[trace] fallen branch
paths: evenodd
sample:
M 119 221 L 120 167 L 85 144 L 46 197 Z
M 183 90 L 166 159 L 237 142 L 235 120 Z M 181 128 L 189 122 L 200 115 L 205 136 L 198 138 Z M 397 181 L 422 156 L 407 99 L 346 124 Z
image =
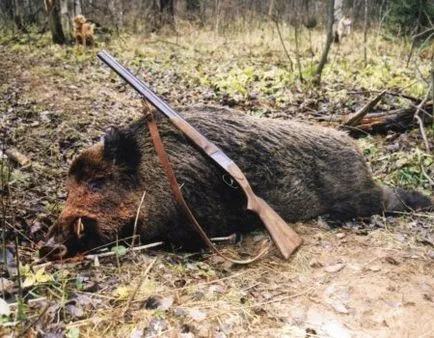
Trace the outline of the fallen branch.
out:
M 421 100 L 420 99 L 413 96 L 412 96 L 398 92 L 386 91 L 386 94 L 392 96 L 403 98 L 414 102 L 418 104 Z
M 381 93 L 380 93 L 373 99 L 364 106 L 358 111 L 351 115 L 348 119 L 343 125 L 344 126 L 357 126 L 368 112 L 369 111 L 375 107 L 375 106 L 380 100 L 386 92 L 384 89 Z
M 402 108 L 390 111 L 366 115 L 357 127 L 359 130 L 370 133 L 385 133 L 390 130 L 397 131 L 397 132 L 404 131 L 414 126 L 416 106 L 412 106 L 410 107 Z M 430 113 L 433 109 L 432 101 L 424 104 L 420 107 L 420 111 L 428 112 L 422 116 L 419 116 L 424 125 L 432 121 L 432 117 Z M 358 134 L 358 131 L 350 131 L 351 134 Z

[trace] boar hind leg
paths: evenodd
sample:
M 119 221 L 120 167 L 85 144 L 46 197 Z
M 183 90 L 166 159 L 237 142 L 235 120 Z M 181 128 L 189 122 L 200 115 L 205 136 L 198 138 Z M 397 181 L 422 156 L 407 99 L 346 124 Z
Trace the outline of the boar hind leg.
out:
M 367 217 L 376 214 L 381 214 L 383 211 L 383 195 L 381 187 L 374 186 L 370 188 L 358 191 L 359 192 L 353 191 L 351 195 L 344 195 L 334 201 L 334 203 L 327 209 L 326 213 L 333 219 L 342 221 L 352 219 L 356 217 Z
M 416 191 L 407 191 L 400 188 L 394 188 L 383 186 L 383 203 L 385 212 L 402 211 L 432 210 L 433 206 L 433 199 L 426 196 Z

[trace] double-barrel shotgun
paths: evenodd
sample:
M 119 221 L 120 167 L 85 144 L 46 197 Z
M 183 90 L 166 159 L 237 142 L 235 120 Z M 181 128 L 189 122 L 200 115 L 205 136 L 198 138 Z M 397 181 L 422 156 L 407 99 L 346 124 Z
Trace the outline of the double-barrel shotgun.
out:
M 270 234 L 272 239 L 284 258 L 288 259 L 291 254 L 301 245 L 302 239 L 265 201 L 254 193 L 247 179 L 241 170 L 221 149 L 211 142 L 186 121 L 165 102 L 152 91 L 128 69 L 122 65 L 111 55 L 105 51 L 98 52 L 98 57 L 130 85 L 140 94 L 153 106 L 159 111 L 169 118 L 170 122 L 183 133 L 213 161 L 229 174 L 239 185 L 244 192 L 247 198 L 247 209 L 257 214 Z

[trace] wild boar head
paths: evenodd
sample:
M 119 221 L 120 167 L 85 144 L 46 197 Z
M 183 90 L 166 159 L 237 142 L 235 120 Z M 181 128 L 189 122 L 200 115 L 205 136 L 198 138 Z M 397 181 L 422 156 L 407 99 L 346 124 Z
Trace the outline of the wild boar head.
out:
M 141 156 L 138 145 L 133 135 L 112 128 L 104 137 L 104 141 L 85 150 L 73 160 L 69 170 L 66 185 L 68 196 L 63 210 L 57 222 L 48 234 L 50 238 L 42 252 L 47 253 L 54 250 L 56 256 L 73 255 L 78 252 L 85 251 L 103 244 L 109 243 L 132 234 L 132 230 L 141 194 L 140 190 L 141 182 L 139 171 Z

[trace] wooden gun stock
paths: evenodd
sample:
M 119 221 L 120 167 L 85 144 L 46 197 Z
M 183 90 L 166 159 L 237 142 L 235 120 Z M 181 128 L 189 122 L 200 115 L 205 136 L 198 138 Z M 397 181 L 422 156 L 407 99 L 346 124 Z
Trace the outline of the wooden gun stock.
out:
M 148 101 L 158 110 L 167 116 L 173 125 L 180 130 L 195 144 L 217 164 L 233 177 L 243 190 L 247 198 L 247 208 L 258 215 L 268 231 L 283 257 L 287 259 L 301 244 L 302 240 L 294 230 L 262 199 L 254 193 L 247 179 L 238 166 L 220 149 L 199 132 L 179 115 L 165 102 L 149 89 L 143 82 L 138 79 L 125 67 L 117 62 L 107 51 L 102 51 L 97 54 L 99 58 L 120 76 Z

